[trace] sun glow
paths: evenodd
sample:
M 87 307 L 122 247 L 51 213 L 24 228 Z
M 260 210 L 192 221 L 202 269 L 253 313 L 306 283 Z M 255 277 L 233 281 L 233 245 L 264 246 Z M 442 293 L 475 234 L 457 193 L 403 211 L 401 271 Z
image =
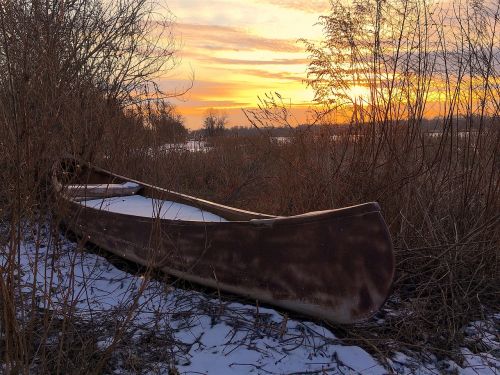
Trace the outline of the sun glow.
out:
M 370 90 L 368 87 L 359 85 L 353 85 L 346 90 L 346 95 L 350 98 L 353 103 L 369 103 L 371 100 L 371 95 Z

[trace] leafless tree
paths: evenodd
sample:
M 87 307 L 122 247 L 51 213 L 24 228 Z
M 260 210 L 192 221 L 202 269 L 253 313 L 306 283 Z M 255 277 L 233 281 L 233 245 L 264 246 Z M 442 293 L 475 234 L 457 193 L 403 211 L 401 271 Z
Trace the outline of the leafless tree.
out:
M 310 57 L 307 83 L 315 92 L 317 117 L 312 120 L 323 124 L 322 133 L 310 127 L 305 134 L 298 128 L 290 142 L 290 157 L 276 156 L 282 166 L 302 171 L 295 183 L 296 205 L 329 197 L 331 205 L 354 204 L 364 200 L 376 200 L 382 203 L 395 242 L 398 267 L 395 289 L 400 299 L 399 309 L 412 313 L 412 319 L 396 318 L 378 332 L 386 329 L 390 336 L 419 341 L 421 335 L 436 348 L 449 348 L 460 342 L 461 326 L 482 315 L 485 306 L 495 306 L 494 288 L 498 266 L 498 230 L 492 230 L 499 222 L 500 171 L 498 167 L 500 144 L 499 118 L 500 86 L 500 35 L 499 31 L 500 5 L 498 1 L 474 1 L 436 2 L 420 0 L 331 0 L 330 13 L 320 18 L 324 36 L 321 41 L 304 42 Z M 261 108 L 247 116 L 256 127 L 269 124 L 289 126 L 290 110 L 276 96 L 266 97 Z M 279 197 L 286 195 L 293 181 L 287 175 Z M 445 327 L 450 334 L 444 338 L 435 334 L 436 327 Z M 363 334 L 374 340 L 371 325 Z M 328 132 L 328 126 L 332 129 L 343 129 L 342 133 Z M 356 91 L 365 91 L 367 95 L 356 95 Z M 324 173 L 323 184 L 317 177 Z
M 228 116 L 223 112 L 211 108 L 206 111 L 205 117 L 203 121 L 203 128 L 207 137 L 210 137 L 223 134 L 223 133 L 228 122 Z
M 45 350 L 38 352 L 35 333 L 48 328 L 52 320 L 50 310 L 39 313 L 39 306 L 34 297 L 27 297 L 19 283 L 19 255 L 21 244 L 27 233 L 39 233 L 45 228 L 53 228 L 54 241 L 57 242 L 57 221 L 47 221 L 51 200 L 45 185 L 52 164 L 55 160 L 68 153 L 90 161 L 115 152 L 109 147 L 124 148 L 120 139 L 128 126 L 129 132 L 139 134 L 142 123 L 141 104 L 150 100 L 159 101 L 180 93 L 173 88 L 170 92 L 162 92 L 154 80 L 174 67 L 176 46 L 172 31 L 172 17 L 167 8 L 160 9 L 155 0 L 11 0 L 0 2 L 0 177 L 3 182 L 0 191 L 0 251 L 4 261 L 0 266 L 0 307 L 2 359 L 7 372 L 27 373 L 36 356 L 44 356 Z M 65 353 L 62 346 L 56 358 L 44 357 L 45 364 L 58 373 L 78 370 L 66 368 L 63 360 Z M 67 333 L 73 323 L 69 313 L 61 329 L 61 336 Z M 37 286 L 34 280 L 31 296 L 35 296 Z M 41 244 L 37 244 L 34 251 L 38 254 Z M 133 149 L 137 147 L 132 143 L 125 146 Z M 57 361 L 57 368 L 48 366 Z M 71 308 L 69 303 L 60 310 Z M 26 318 L 21 324 L 19 316 Z M 47 283 L 57 283 L 51 279 Z

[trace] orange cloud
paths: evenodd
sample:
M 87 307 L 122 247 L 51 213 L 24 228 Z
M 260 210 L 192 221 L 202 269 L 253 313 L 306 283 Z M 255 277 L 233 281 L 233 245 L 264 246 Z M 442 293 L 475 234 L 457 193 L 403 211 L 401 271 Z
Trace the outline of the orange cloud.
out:
M 212 51 L 251 51 L 260 50 L 286 52 L 298 52 L 303 49 L 297 44 L 295 40 L 279 39 L 267 38 L 252 34 L 242 29 L 234 27 L 212 25 L 194 24 L 180 23 L 175 25 L 183 40 L 188 41 L 190 46 Z
M 180 99 L 183 106 L 190 107 L 243 107 L 252 105 L 252 100 L 245 100 L 247 96 L 244 94 L 250 91 L 259 89 L 261 85 L 243 82 L 219 82 L 204 80 L 196 80 L 193 84 L 192 89 Z M 181 81 L 174 81 L 166 79 L 158 80 L 159 87 L 167 92 L 171 86 L 180 85 Z
M 305 47 L 297 40 L 302 37 L 315 38 L 311 30 L 316 18 L 311 6 L 302 5 L 299 10 L 300 2 L 250 0 L 243 2 L 216 0 L 209 2 L 198 0 L 187 1 L 181 0 L 173 0 L 168 4 L 178 17 L 178 21 L 174 26 L 174 34 L 181 47 L 178 54 L 181 62 L 180 68 L 172 75 L 178 81 L 164 77 L 160 82 L 161 88 L 186 86 L 186 82 L 182 83 L 179 77 L 184 76 L 187 80 L 193 71 L 195 79 L 192 88 L 180 101 L 174 100 L 179 110 L 185 117 L 188 126 L 192 128 L 200 127 L 202 122 L 200 117 L 210 107 L 226 110 L 230 116 L 230 123 L 234 125 L 243 125 L 246 121 L 240 108 L 249 108 L 258 106 L 258 97 L 268 92 L 279 92 L 299 103 L 312 101 L 312 91 L 303 84 L 308 61 Z M 318 5 L 317 0 L 313 0 L 314 6 Z
M 261 86 L 255 84 L 244 82 L 239 83 L 237 82 L 225 82 L 203 81 L 199 80 L 194 82 L 193 90 L 191 94 L 193 99 L 199 99 L 211 97 L 227 98 L 229 97 L 234 98 L 237 94 L 240 98 L 241 93 L 248 90 L 257 89 Z
M 294 58 L 286 59 L 282 58 L 278 59 L 260 60 L 242 59 L 237 59 L 214 57 L 199 57 L 198 60 L 204 61 L 221 64 L 228 65 L 305 65 L 309 63 L 309 59 Z
M 287 72 L 271 72 L 262 70 L 252 69 L 248 69 L 239 71 L 243 74 L 251 75 L 263 78 L 268 78 L 282 80 L 293 81 L 302 83 L 304 81 L 304 77 L 297 76 L 289 73 Z
M 188 103 L 185 103 L 182 107 L 182 111 L 185 113 L 195 114 L 204 113 L 207 108 L 228 109 L 239 109 L 248 107 L 253 104 L 246 102 L 235 101 L 229 100 L 203 100 L 203 102 L 197 102 L 193 100 Z
M 271 4 L 277 6 L 309 13 L 322 13 L 327 12 L 330 8 L 330 2 L 327 0 L 309 0 L 305 1 L 301 0 L 260 0 L 261 3 Z

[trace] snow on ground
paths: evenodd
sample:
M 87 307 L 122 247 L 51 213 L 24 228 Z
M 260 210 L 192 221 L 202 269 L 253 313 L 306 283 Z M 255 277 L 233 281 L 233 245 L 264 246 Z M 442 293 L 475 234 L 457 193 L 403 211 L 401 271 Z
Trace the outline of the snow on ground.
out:
M 197 140 L 189 140 L 183 143 L 169 143 L 162 145 L 158 150 L 162 152 L 167 152 L 173 150 L 179 151 L 200 152 L 206 152 L 212 148 L 207 145 L 207 141 Z
M 384 365 L 360 346 L 347 346 L 329 330 L 315 323 L 290 319 L 282 312 L 237 302 L 224 302 L 212 296 L 197 291 L 181 289 L 163 281 L 153 280 L 140 274 L 131 274 L 117 268 L 104 257 L 82 249 L 68 240 L 62 239 L 61 247 L 47 241 L 36 250 L 35 240 L 25 242 L 21 250 L 22 279 L 28 293 L 30 284 L 37 284 L 40 308 L 56 310 L 60 306 L 73 302 L 80 316 L 96 319 L 107 314 L 118 322 L 130 320 L 131 326 L 128 348 L 147 344 L 149 368 L 145 373 L 166 374 L 173 365 L 180 374 L 384 374 L 392 373 L 405 374 L 498 374 L 500 369 L 499 353 L 500 341 L 493 322 L 473 322 L 464 330 L 469 338 L 481 344 L 484 354 L 477 355 L 464 348 L 465 363 L 460 367 L 455 362 L 432 359 L 425 362 L 407 354 L 397 353 Z M 113 331 L 104 329 L 97 343 L 97 349 L 104 350 L 114 343 Z M 127 373 L 117 361 L 115 373 Z M 5 265 L 6 257 L 0 253 L 0 264 Z M 132 304 L 136 313 L 128 315 Z M 160 344 L 155 346 L 152 334 Z M 498 323 L 500 316 L 495 316 L 493 321 Z M 37 270 L 34 278 L 35 265 Z

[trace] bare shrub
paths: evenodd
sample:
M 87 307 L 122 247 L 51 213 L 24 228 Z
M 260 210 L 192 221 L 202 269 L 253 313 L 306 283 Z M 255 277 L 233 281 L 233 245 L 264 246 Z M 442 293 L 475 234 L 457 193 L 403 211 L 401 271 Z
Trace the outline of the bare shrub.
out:
M 312 132 L 307 136 L 299 135 L 283 148 L 292 152 L 279 158 L 296 164 L 299 177 L 286 176 L 286 190 L 291 190 L 298 201 L 305 204 L 300 210 L 336 207 L 372 200 L 381 201 L 396 247 L 398 264 L 395 288 L 400 314 L 386 319 L 386 324 L 377 329 L 368 323 L 362 335 L 371 339 L 392 338 L 409 345 L 423 345 L 437 351 L 455 348 L 461 341 L 461 327 L 469 321 L 481 316 L 489 307 L 498 310 L 498 296 L 495 289 L 498 282 L 499 204 L 498 198 L 500 176 L 498 166 L 500 131 L 498 122 L 500 93 L 498 89 L 499 57 L 496 47 L 499 41 L 497 29 L 500 8 L 493 2 L 466 2 L 442 6 L 416 0 L 395 1 L 332 2 L 331 15 L 321 17 L 325 38 L 320 44 L 305 42 L 312 59 L 309 68 L 309 85 L 315 90 L 317 103 L 325 108 L 317 118 L 326 123 L 328 118 L 341 118 L 350 129 L 342 135 Z M 269 97 L 265 109 L 247 114 L 255 126 L 276 124 L 276 113 L 281 113 L 281 123 L 286 125 L 287 109 Z M 366 96 L 353 94 L 353 87 L 366 88 Z M 425 116 L 436 116 L 432 128 L 426 126 Z M 277 187 L 280 198 L 284 192 Z
M 489 309 L 497 309 L 499 193 L 498 149 L 500 141 L 498 75 L 497 34 L 498 10 L 494 4 L 473 2 L 443 7 L 418 1 L 358 1 L 350 5 L 333 2 L 331 15 L 322 18 L 326 38 L 320 45 L 306 44 L 311 56 L 309 83 L 316 93 L 319 110 L 308 125 L 300 126 L 283 97 L 270 94 L 263 97 L 258 111 L 247 111 L 247 116 L 260 135 L 213 137 L 210 150 L 201 153 L 173 150 L 144 158 L 123 172 L 152 183 L 246 209 L 281 215 L 289 215 L 356 204 L 366 201 L 380 201 L 397 250 L 397 277 L 390 305 L 398 310 L 397 314 L 380 313 L 386 323 L 378 325 L 371 321 L 348 330 L 351 338 L 383 344 L 391 350 L 395 341 L 410 348 L 424 346 L 438 353 L 449 352 L 462 344 L 462 327 L 471 320 L 481 317 Z M 272 137 L 270 128 L 287 127 L 292 135 L 281 143 Z M 351 87 L 362 87 L 360 96 Z
M 210 108 L 206 112 L 203 122 L 203 128 L 205 132 L 205 137 L 212 137 L 220 135 L 223 133 L 228 122 L 228 116 L 223 112 Z
M 175 108 L 172 104 L 162 101 L 158 103 L 158 108 L 154 111 L 150 111 L 150 116 L 149 120 L 151 128 L 156 134 L 157 142 L 160 144 L 177 143 L 181 143 L 186 141 L 188 135 L 188 131 L 184 123 L 182 116 L 178 114 Z
M 59 223 L 50 216 L 52 200 L 46 189 L 47 176 L 54 161 L 68 154 L 92 161 L 138 149 L 147 141 L 140 112 L 133 108 L 150 99 L 161 100 L 173 94 L 160 92 L 153 80 L 175 65 L 175 44 L 171 32 L 169 11 L 155 12 L 158 3 L 148 0 L 63 0 L 33 1 L 15 0 L 0 3 L 0 177 L 3 183 L 0 189 L 0 352 L 6 373 L 29 373 L 30 369 L 43 373 L 86 373 L 99 370 L 112 352 L 111 348 L 96 362 L 90 359 L 96 354 L 90 326 L 83 335 L 82 330 L 86 323 L 78 317 L 75 308 L 77 298 L 69 287 L 64 301 L 54 305 L 51 296 L 63 283 L 53 275 L 59 271 L 53 266 L 60 254 Z M 33 254 L 39 262 L 33 265 L 32 282 L 22 286 L 20 281 L 27 265 L 21 263 L 21 254 L 27 243 L 34 243 Z M 43 266 L 53 271 L 46 279 L 45 292 L 40 300 L 37 269 Z M 125 319 L 115 332 L 118 342 L 129 320 Z M 46 246 L 56 253 L 42 257 L 43 250 Z M 127 306 L 132 312 L 136 307 L 133 303 Z M 90 363 L 96 364 L 92 370 L 87 367 Z

